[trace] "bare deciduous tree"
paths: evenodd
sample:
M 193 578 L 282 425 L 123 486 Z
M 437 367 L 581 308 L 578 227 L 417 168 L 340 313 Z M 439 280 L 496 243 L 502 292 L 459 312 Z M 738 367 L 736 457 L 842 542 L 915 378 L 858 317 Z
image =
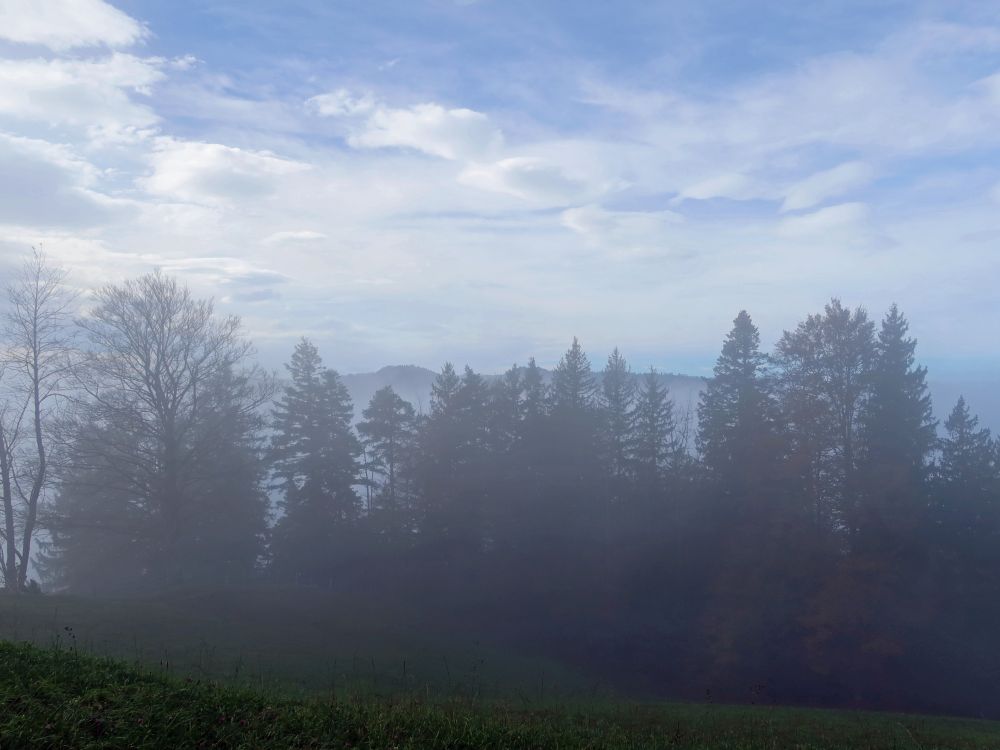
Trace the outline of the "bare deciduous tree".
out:
M 0 472 L 3 476 L 5 553 L 3 569 L 6 589 L 19 592 L 26 584 L 33 543 L 37 531 L 39 504 L 51 474 L 49 448 L 51 426 L 59 401 L 67 396 L 73 368 L 73 328 L 69 325 L 76 297 L 65 283 L 66 271 L 49 263 L 41 251 L 35 250 L 7 290 L 8 309 L 4 317 L 3 331 L 6 350 L 4 354 L 5 396 L 0 415 Z M 15 516 L 18 509 L 22 512 L 18 530 Z M 20 508 L 15 508 L 15 497 L 19 500 Z
M 102 452 L 92 460 L 119 477 L 147 514 L 155 519 L 155 544 L 165 568 L 183 571 L 183 561 L 178 559 L 178 541 L 198 509 L 192 506 L 197 496 L 196 485 L 204 480 L 202 468 L 214 449 L 205 436 L 213 433 L 206 394 L 212 384 L 244 365 L 253 347 L 242 335 L 239 318 L 215 316 L 212 301 L 196 299 L 174 279 L 155 273 L 116 285 L 108 285 L 96 293 L 96 305 L 79 323 L 89 341 L 85 367 L 81 367 L 81 386 L 86 395 L 85 420 L 114 427 L 106 433 L 108 440 L 91 448 Z M 244 370 L 239 382 L 230 380 L 239 409 L 252 412 L 271 396 L 267 384 L 255 390 L 254 385 L 267 382 Z M 116 435 L 123 443 L 117 446 L 111 438 Z

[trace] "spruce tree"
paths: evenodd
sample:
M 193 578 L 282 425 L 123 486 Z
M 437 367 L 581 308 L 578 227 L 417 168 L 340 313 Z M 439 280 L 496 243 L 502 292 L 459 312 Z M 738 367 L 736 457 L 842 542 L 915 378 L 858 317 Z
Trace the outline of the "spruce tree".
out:
M 979 427 L 979 419 L 970 412 L 964 397 L 960 397 L 945 423 L 946 435 L 940 442 L 940 458 L 936 468 L 935 485 L 934 517 L 942 537 L 937 540 L 938 544 L 962 554 L 982 554 L 987 547 L 996 547 L 1000 506 L 1000 469 L 996 448 L 989 429 Z
M 374 525 L 377 534 L 393 541 L 402 537 L 408 524 L 404 514 L 408 505 L 408 494 L 405 487 L 407 470 L 414 450 L 414 431 L 416 418 L 412 405 L 403 399 L 388 385 L 376 391 L 362 415 L 363 420 L 357 424 L 357 428 L 365 447 L 369 472 L 377 477 L 377 485 L 369 522 Z
M 635 391 L 630 370 L 627 363 L 616 347 L 609 357 L 602 375 L 600 405 L 603 418 L 602 431 L 607 454 L 606 458 L 611 478 L 618 483 L 626 477 L 628 468 L 628 446 L 632 431 Z
M 883 320 L 876 345 L 874 364 L 871 376 L 871 395 L 866 406 L 864 426 L 868 464 L 895 472 L 903 471 L 919 475 L 926 470 L 928 457 L 935 443 L 935 422 L 932 415 L 931 399 L 926 383 L 926 368 L 915 364 L 916 339 L 907 336 L 909 325 L 904 316 L 894 304 Z
M 908 321 L 894 304 L 883 319 L 877 342 L 871 377 L 871 390 L 863 415 L 864 500 L 860 512 L 859 531 L 871 547 L 902 543 L 907 538 L 912 540 L 918 526 L 923 523 L 927 504 L 925 485 L 929 467 L 928 460 L 936 441 L 936 424 L 932 416 L 931 398 L 926 383 L 926 368 L 915 364 L 916 340 L 908 336 Z
M 441 550 L 470 550 L 479 548 L 482 539 L 483 487 L 483 456 L 487 449 L 488 389 L 484 379 L 468 367 L 460 378 L 451 363 L 446 363 L 432 385 L 431 413 L 423 426 L 420 441 L 419 475 L 423 510 L 421 528 L 426 543 Z
M 544 380 L 542 370 L 538 366 L 534 357 L 531 357 L 525 369 L 523 379 L 524 401 L 523 408 L 525 423 L 534 422 L 545 413 L 549 395 Z
M 630 448 L 631 461 L 640 493 L 647 498 L 655 496 L 663 487 L 665 478 L 678 451 L 673 413 L 674 405 L 656 370 L 652 368 L 643 377 L 635 399 L 634 428 Z
M 353 411 L 348 391 L 335 371 L 326 369 L 315 346 L 304 338 L 297 346 L 287 367 L 291 379 L 274 410 L 272 448 L 276 486 L 281 491 L 283 515 L 275 526 L 273 547 L 274 567 L 279 576 L 325 584 L 333 580 L 338 564 L 355 552 L 356 537 L 352 534 L 360 512 L 360 501 L 353 487 L 360 483 L 358 460 L 360 444 L 351 426 Z
M 590 363 L 577 338 L 574 337 L 571 347 L 563 356 L 554 371 L 552 377 L 551 398 L 554 409 L 567 413 L 582 413 L 592 408 L 596 391 L 596 386 Z
M 489 389 L 489 407 L 488 426 L 491 448 L 494 452 L 505 454 L 510 452 L 518 436 L 524 416 L 524 385 L 519 368 L 515 364 L 500 377 L 492 383 Z
M 746 311 L 741 311 L 734 321 L 733 328 L 727 336 L 714 369 L 714 376 L 701 395 L 698 410 L 699 424 L 698 447 L 706 467 L 714 477 L 730 490 L 739 489 L 747 483 L 767 475 L 774 465 L 775 407 L 773 400 L 766 356 L 761 352 L 759 332 Z

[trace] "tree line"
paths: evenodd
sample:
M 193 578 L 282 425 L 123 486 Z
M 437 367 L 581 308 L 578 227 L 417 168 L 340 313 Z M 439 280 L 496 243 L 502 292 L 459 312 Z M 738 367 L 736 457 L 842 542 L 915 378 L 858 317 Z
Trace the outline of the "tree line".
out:
M 493 379 L 446 363 L 434 381 L 428 413 L 419 413 L 388 386 L 376 392 L 357 423 L 347 388 L 310 340 L 297 343 L 281 380 L 259 370 L 238 318 L 221 316 L 172 278 L 156 273 L 96 290 L 79 317 L 62 273 L 35 255 L 9 290 L 0 425 L 4 527 L 0 570 L 11 593 L 28 588 L 29 559 L 50 587 L 86 593 L 121 592 L 179 585 L 244 585 L 265 581 L 411 597 L 415 606 L 513 636 L 525 645 L 575 661 L 633 687 L 682 695 L 703 689 L 721 697 L 769 696 L 776 700 L 996 713 L 1000 612 L 1000 446 L 961 398 L 938 426 L 905 315 L 893 305 L 879 322 L 834 300 L 784 334 L 769 354 L 746 311 L 734 320 L 691 422 L 679 413 L 655 370 L 636 375 L 616 348 L 597 373 L 575 338 L 549 378 L 533 359 Z

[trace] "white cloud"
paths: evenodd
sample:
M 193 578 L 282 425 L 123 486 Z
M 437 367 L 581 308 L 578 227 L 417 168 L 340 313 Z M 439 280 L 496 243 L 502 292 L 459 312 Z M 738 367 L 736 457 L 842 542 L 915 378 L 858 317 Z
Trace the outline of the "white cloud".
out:
M 268 152 L 247 150 L 220 144 L 160 138 L 150 158 L 154 171 L 140 182 L 151 194 L 194 203 L 223 204 L 238 200 L 265 196 L 275 191 L 281 178 L 307 171 L 310 165 L 285 159 Z
M 262 243 L 266 245 L 278 245 L 290 242 L 305 242 L 326 239 L 327 235 L 321 232 L 310 230 L 285 230 L 272 233 L 263 239 Z
M 588 83 L 585 100 L 630 119 L 629 137 L 650 144 L 646 164 L 637 165 L 646 178 L 678 183 L 692 193 L 742 197 L 753 191 L 738 175 L 764 179 L 769 197 L 780 197 L 778 187 L 810 160 L 811 153 L 853 153 L 858 161 L 963 150 L 1000 144 L 1000 74 L 972 81 L 967 75 L 934 75 L 946 50 L 908 43 L 905 34 L 866 53 L 844 52 L 802 60 L 798 65 L 748 79 L 705 98 L 663 89 L 637 90 L 608 83 Z M 973 47 L 990 42 L 978 31 L 965 29 Z M 704 174 L 712 177 L 701 185 Z M 1000 36 L 995 28 L 990 37 Z
M 79 47 L 94 46 L 122 47 L 132 45 L 147 36 L 147 30 L 133 18 L 101 0 L 0 0 L 0 38 L 17 43 L 42 45 L 58 51 Z
M 669 249 L 669 230 L 682 221 L 680 215 L 668 210 L 647 212 L 633 211 L 609 211 L 595 203 L 564 210 L 560 215 L 560 223 L 582 237 L 590 246 L 602 249 L 611 256 L 621 258 L 631 258 L 660 255 Z
M 460 183 L 484 190 L 507 194 L 522 199 L 544 202 L 565 203 L 580 195 L 584 188 L 583 182 L 569 176 L 558 166 L 536 157 L 511 157 L 491 163 L 477 163 L 469 165 L 458 177 Z
M 802 239 L 813 238 L 830 238 L 855 233 L 866 226 L 870 215 L 869 207 L 865 203 L 853 202 L 826 207 L 805 215 L 790 217 L 782 220 L 778 225 L 778 234 L 785 237 Z
M 502 133 L 485 114 L 465 108 L 447 108 L 435 103 L 421 103 L 408 108 L 393 108 L 380 103 L 369 94 L 355 96 L 343 89 L 311 98 L 308 102 L 320 115 L 350 119 L 348 141 L 351 146 L 363 149 L 392 148 L 410 148 L 434 156 L 450 160 L 474 159 L 498 150 L 503 142 Z
M 129 93 L 149 94 L 152 86 L 164 78 L 159 59 L 143 59 L 123 53 L 115 53 L 107 57 L 95 60 L 74 60 L 12 59 L 0 60 L 0 116 L 49 124 L 66 124 L 80 126 L 95 132 L 110 132 L 149 127 L 160 119 L 147 105 L 134 102 Z
M 99 177 L 99 170 L 64 146 L 39 140 L 0 134 L 0 164 L 3 168 L 0 183 L 0 223 L 32 227 L 85 227 L 102 223 L 126 209 L 125 202 L 112 200 L 94 189 Z
M 197 276 L 202 282 L 213 286 L 264 287 L 285 283 L 289 280 L 285 275 L 273 270 L 256 265 L 244 259 L 230 256 L 212 257 L 161 258 L 155 260 L 155 265 L 169 272 Z
M 689 199 L 703 200 L 720 197 L 738 200 L 744 200 L 761 197 L 761 188 L 744 174 L 736 173 L 726 173 L 703 180 L 685 188 L 680 192 L 678 199 L 691 198 Z
M 408 109 L 377 109 L 371 114 L 363 130 L 348 138 L 351 145 L 362 148 L 407 147 L 450 160 L 474 158 L 495 150 L 502 144 L 502 135 L 484 114 L 466 108 L 448 109 L 436 104 L 420 104 Z
M 783 212 L 792 211 L 811 207 L 831 198 L 867 184 L 874 178 L 874 168 L 863 162 L 855 161 L 839 165 L 831 169 L 816 173 L 788 188 L 781 208 Z
M 378 106 L 377 100 L 369 93 L 357 95 L 346 89 L 341 88 L 329 93 L 315 96 L 307 100 L 307 104 L 315 110 L 320 115 L 331 117 L 352 117 L 366 115 L 374 111 Z

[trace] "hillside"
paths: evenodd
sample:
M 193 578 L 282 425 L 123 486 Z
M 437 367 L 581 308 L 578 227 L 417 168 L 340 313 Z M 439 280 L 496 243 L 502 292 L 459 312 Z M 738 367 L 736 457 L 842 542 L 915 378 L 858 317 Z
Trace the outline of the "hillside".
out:
M 366 596 L 358 592 L 342 593 L 307 587 L 258 586 L 254 588 L 185 590 L 125 598 L 106 598 L 60 595 L 0 597 L 0 639 L 77 648 L 94 654 L 159 666 L 178 676 L 220 679 L 297 694 L 335 691 L 392 692 L 404 691 L 509 696 L 529 688 L 535 694 L 591 694 L 593 685 L 568 667 L 520 649 L 483 630 L 468 628 L 445 612 L 423 610 L 411 599 Z
M 780 747 L 825 750 L 836 748 L 970 750 L 994 748 L 1000 743 L 1000 723 L 898 715 L 750 707 L 618 704 L 603 703 L 531 705 L 414 698 L 337 700 L 334 696 L 293 701 L 263 690 L 240 689 L 203 681 L 179 680 L 163 674 L 64 650 L 45 650 L 23 644 L 1 643 L 0 652 L 0 746 L 23 748 L 331 748 L 402 749 L 473 748 L 562 748 L 721 748 L 751 750 Z

